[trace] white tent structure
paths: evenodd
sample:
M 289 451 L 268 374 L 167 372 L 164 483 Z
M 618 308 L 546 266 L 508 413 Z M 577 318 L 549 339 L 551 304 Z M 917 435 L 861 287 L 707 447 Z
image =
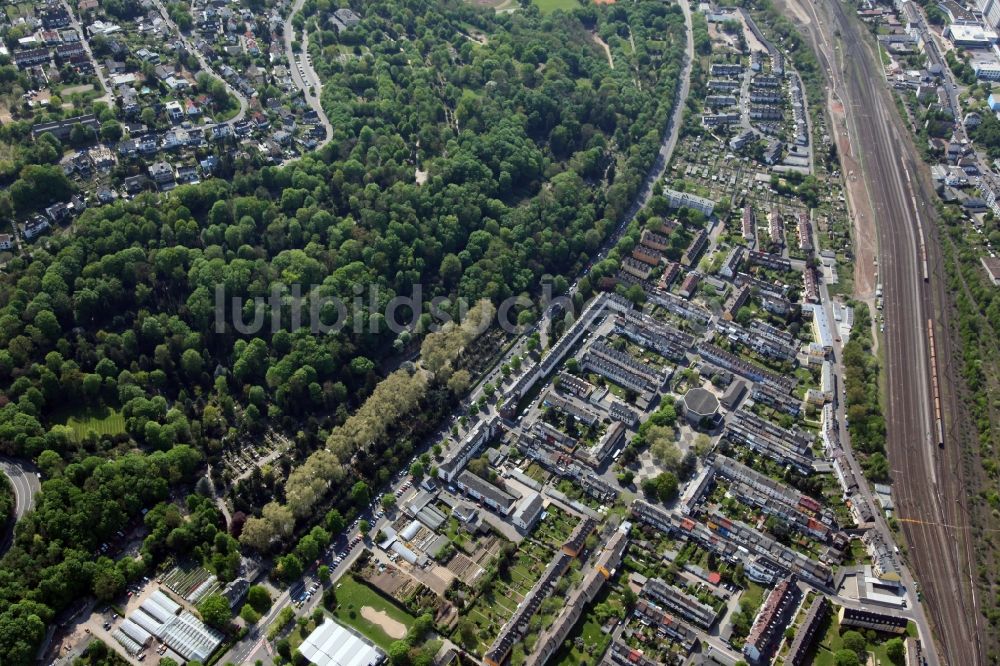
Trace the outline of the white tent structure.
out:
M 311 633 L 300 646 L 299 651 L 304 657 L 317 666 L 377 666 L 385 660 L 385 654 L 367 641 L 331 619 L 327 619 Z

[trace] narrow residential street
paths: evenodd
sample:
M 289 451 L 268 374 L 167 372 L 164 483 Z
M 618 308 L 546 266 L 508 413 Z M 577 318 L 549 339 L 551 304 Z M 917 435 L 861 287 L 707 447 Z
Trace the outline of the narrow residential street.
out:
M 183 34 L 170 17 L 168 12 L 161 0 L 153 0 L 153 1 L 165 22 L 177 35 L 186 49 L 196 57 L 203 71 L 222 82 L 230 95 L 237 99 L 240 107 L 238 113 L 223 123 L 231 125 L 241 122 L 246 116 L 248 108 L 248 100 L 217 72 L 212 67 L 201 52 L 197 50 Z
M 317 150 L 321 148 L 332 139 L 332 126 L 321 105 L 321 96 L 322 84 L 312 65 L 308 52 L 309 46 L 309 37 L 308 30 L 303 30 L 300 54 L 295 54 L 293 47 L 295 32 L 292 19 L 302 8 L 305 0 L 295 0 L 288 15 L 285 20 L 283 33 L 286 57 L 293 82 L 302 92 L 309 107 L 317 114 L 325 132 L 324 138 L 317 146 Z
M 104 93 L 103 97 L 99 98 L 94 101 L 102 101 L 110 105 L 114 105 L 114 95 L 103 73 L 99 64 L 94 57 L 89 41 L 85 36 L 83 28 L 77 19 L 72 7 L 66 0 L 62 0 L 62 4 L 69 16 L 71 26 L 80 36 L 82 45 L 88 57 L 94 66 L 94 73 L 97 78 Z

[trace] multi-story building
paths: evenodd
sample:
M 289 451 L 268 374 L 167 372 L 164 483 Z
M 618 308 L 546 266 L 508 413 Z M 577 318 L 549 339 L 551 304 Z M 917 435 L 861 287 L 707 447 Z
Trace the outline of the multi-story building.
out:
M 892 549 L 875 529 L 870 529 L 863 534 L 861 539 L 872 561 L 872 572 L 880 579 L 897 583 L 901 582 L 901 567 Z
M 618 447 L 623 445 L 625 440 L 625 425 L 619 421 L 613 421 L 608 427 L 606 431 L 595 445 L 588 450 L 585 457 L 587 463 L 595 467 L 601 465 L 610 454 Z
M 644 393 L 656 391 L 669 377 L 669 373 L 658 370 L 634 358 L 626 352 L 618 351 L 600 342 L 594 342 L 582 358 L 581 366 L 586 370 L 594 371 L 625 388 Z
M 631 275 L 641 280 L 647 280 L 653 271 L 653 266 L 630 256 L 623 258 L 621 264 L 622 270 Z
M 636 259 L 651 266 L 655 267 L 661 264 L 662 256 L 658 250 L 648 247 L 643 244 L 638 244 L 633 250 L 631 254 L 632 258 Z
M 758 251 L 751 250 L 748 254 L 749 262 L 754 265 L 759 265 L 772 270 L 787 272 L 791 272 L 792 268 L 790 260 L 783 257 L 781 255 Z
M 812 236 L 812 231 L 808 214 L 803 211 L 798 213 L 797 220 L 797 224 L 799 243 L 799 249 L 805 252 L 812 252 L 814 248 Z
M 711 312 L 704 308 L 678 296 L 661 289 L 655 288 L 647 292 L 648 299 L 656 305 L 663 307 L 669 312 L 690 322 L 704 327 L 710 323 L 712 316 Z
M 668 237 L 650 229 L 645 229 L 641 236 L 641 243 L 658 251 L 664 251 L 670 247 L 670 241 Z
M 713 200 L 686 192 L 682 192 L 671 188 L 664 188 L 664 195 L 668 200 L 670 208 L 687 208 L 698 211 L 707 216 L 711 216 L 714 210 L 715 202 Z
M 566 399 L 550 391 L 546 393 L 543 399 L 543 404 L 567 415 L 588 426 L 593 426 L 600 420 L 600 416 L 592 409 L 572 399 Z
M 724 435 L 728 440 L 738 445 L 742 445 L 771 458 L 783 465 L 790 465 L 803 474 L 811 474 L 813 470 L 813 462 L 810 437 L 784 429 L 743 409 L 737 409 L 731 416 L 727 423 Z
M 706 106 L 713 108 L 723 108 L 735 106 L 737 103 L 737 98 L 732 95 L 717 94 L 715 95 L 710 95 L 706 96 L 705 101 Z
M 830 605 L 825 596 L 819 594 L 811 604 L 805 618 L 799 625 L 789 648 L 785 661 L 788 666 L 805 666 L 808 662 L 811 649 L 829 614 Z
M 752 207 L 748 206 L 742 210 L 741 226 L 742 236 L 747 242 L 753 244 L 756 242 L 756 216 Z
M 700 230 L 692 240 L 682 257 L 680 262 L 682 266 L 691 266 L 696 264 L 698 258 L 707 246 L 709 241 L 708 234 L 705 230 Z
M 446 453 L 445 461 L 439 467 L 439 476 L 450 482 L 463 470 L 470 460 L 476 456 L 495 435 L 499 426 L 499 422 L 497 418 L 482 421 L 474 427 L 472 431 L 461 441 L 457 447 Z
M 742 75 L 743 71 L 743 66 L 739 64 L 723 63 L 713 63 L 710 68 L 710 72 L 713 77 L 717 76 L 722 77 L 737 77 Z
M 791 392 L 797 383 L 795 378 L 785 375 L 781 375 L 764 368 L 748 362 L 741 358 L 710 343 L 700 343 L 696 348 L 697 353 L 705 359 L 727 370 L 745 377 L 753 381 L 767 384 L 786 393 Z
M 740 121 L 740 114 L 736 113 L 720 113 L 716 114 L 703 114 L 702 119 L 702 125 L 708 128 L 712 128 L 738 124 Z
M 802 410 L 802 401 L 795 396 L 784 392 L 763 384 L 755 384 L 751 391 L 752 398 L 757 402 L 771 407 L 776 410 L 796 417 L 800 415 Z
M 775 650 L 780 642 L 786 627 L 792 618 L 802 594 L 792 580 L 786 579 L 778 583 L 768 596 L 757 615 L 744 645 L 743 652 L 752 664 L 769 664 Z
M 614 324 L 614 332 L 630 340 L 675 362 L 683 361 L 694 340 L 692 336 L 639 311 L 629 311 L 616 316 Z
M 729 279 L 733 279 L 736 275 L 744 259 L 746 249 L 741 246 L 737 246 L 731 249 L 719 270 L 719 274 L 723 277 Z
M 651 599 L 690 622 L 706 630 L 711 628 L 718 618 L 718 612 L 711 606 L 657 578 L 648 579 L 642 590 L 644 596 Z
M 464 469 L 455 480 L 455 485 L 464 491 L 470 496 L 502 515 L 508 515 L 512 510 L 518 498 L 470 471 Z
M 678 291 L 678 294 L 683 297 L 689 299 L 694 295 L 699 284 L 701 276 L 696 271 L 692 271 L 687 274 Z
M 906 633 L 908 622 L 908 618 L 893 613 L 842 606 L 838 615 L 840 626 L 853 628 L 868 629 L 883 633 L 900 634 Z
M 620 564 L 622 555 L 628 542 L 628 523 L 614 533 L 598 556 L 593 568 L 585 574 L 580 585 L 573 589 L 555 620 L 549 628 L 542 632 L 535 644 L 534 649 L 525 662 L 529 666 L 543 666 L 562 646 L 568 635 L 589 605 L 596 597 L 611 574 Z
M 685 653 L 690 653 L 698 643 L 698 637 L 691 628 L 656 604 L 645 599 L 638 599 L 633 607 L 632 615 L 642 623 L 655 628 L 658 634 L 664 638 L 680 646 Z

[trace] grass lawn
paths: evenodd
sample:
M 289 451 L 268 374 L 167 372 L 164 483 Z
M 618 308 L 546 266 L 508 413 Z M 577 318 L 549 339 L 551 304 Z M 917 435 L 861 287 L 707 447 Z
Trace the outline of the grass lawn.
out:
M 598 663 L 611 640 L 610 635 L 604 634 L 594 612 L 595 606 L 606 601 L 612 593 L 611 587 L 606 587 L 595 599 L 588 609 L 587 613 L 573 628 L 563 646 L 552 658 L 552 663 L 558 666 L 580 666 Z M 582 639 L 582 647 L 576 647 L 576 638 Z
M 105 407 L 106 408 L 88 410 L 75 412 L 68 417 L 65 424 L 72 429 L 74 439 L 79 442 L 86 438 L 91 432 L 100 436 L 107 435 L 111 436 L 125 433 L 125 423 L 124 418 L 120 411 Z
M 315 622 L 310 618 L 305 626 L 298 626 L 296 623 L 286 637 L 289 641 L 291 653 L 294 654 L 309 635 L 317 626 Z
M 743 598 L 752 601 L 755 607 L 759 608 L 762 603 L 766 591 L 764 587 L 753 581 L 748 580 L 746 589 L 743 594 Z
M 396 640 L 388 635 L 380 626 L 365 619 L 360 612 L 363 607 L 368 606 L 377 611 L 383 611 L 390 617 L 402 623 L 409 629 L 416 619 L 403 609 L 387 600 L 370 587 L 348 574 L 339 580 L 335 590 L 337 605 L 333 614 L 339 621 L 356 629 L 385 650 Z
M 815 653 L 813 664 L 817 666 L 835 666 L 834 653 L 843 648 L 843 640 L 841 636 L 841 628 L 835 612 L 827 622 L 827 629 L 819 645 L 814 649 Z M 893 662 L 888 657 L 886 651 L 886 644 L 893 636 L 885 634 L 880 634 L 876 643 L 868 642 L 867 647 L 868 653 L 874 653 L 876 666 L 893 666 Z M 911 622 L 907 629 L 909 634 L 912 626 L 915 631 L 915 625 Z M 859 631 L 863 636 L 865 631 Z

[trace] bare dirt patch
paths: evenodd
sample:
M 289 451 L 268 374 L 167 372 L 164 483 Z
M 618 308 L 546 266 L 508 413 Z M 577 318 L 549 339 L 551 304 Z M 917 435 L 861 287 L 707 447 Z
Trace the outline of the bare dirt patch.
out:
M 359 610 L 363 618 L 379 626 L 390 638 L 397 639 L 405 638 L 407 631 L 404 624 L 392 618 L 384 611 L 377 611 L 369 606 L 364 606 Z
M 595 32 L 589 32 L 588 34 L 591 41 L 602 49 L 607 59 L 610 68 L 613 69 L 615 67 L 611 51 L 607 43 Z

